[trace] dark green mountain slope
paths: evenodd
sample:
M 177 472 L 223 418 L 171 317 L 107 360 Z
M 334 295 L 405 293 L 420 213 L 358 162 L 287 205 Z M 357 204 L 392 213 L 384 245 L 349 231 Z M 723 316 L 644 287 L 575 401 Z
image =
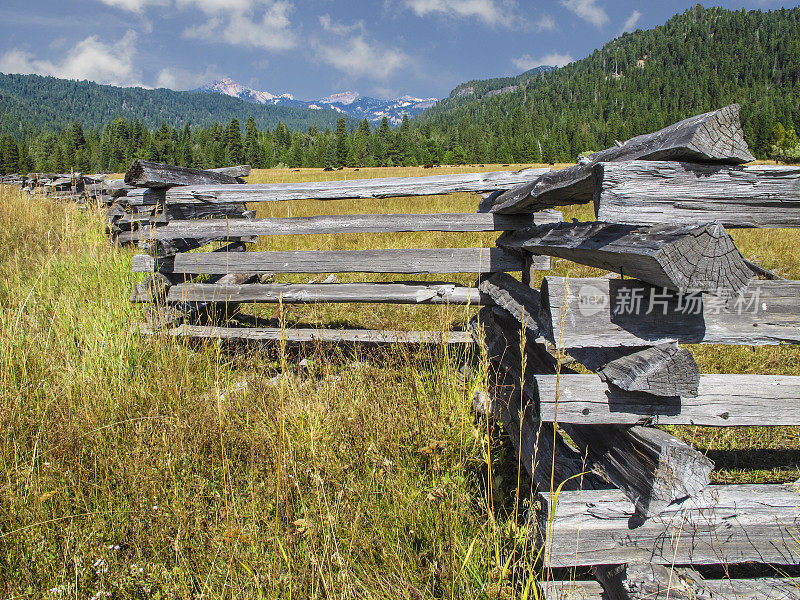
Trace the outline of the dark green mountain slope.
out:
M 416 119 L 414 125 L 437 137 L 444 146 L 461 149 L 468 161 L 495 161 L 574 160 L 578 154 L 603 148 L 638 134 L 653 131 L 681 119 L 735 102 L 741 103 L 744 126 L 751 148 L 757 156 L 766 157 L 771 150 L 773 130 L 779 121 L 787 129 L 800 126 L 800 7 L 767 12 L 706 9 L 699 5 L 655 28 L 622 35 L 587 57 L 562 68 L 500 80 L 473 82 L 458 87 L 444 100 Z
M 0 74 L 0 133 L 18 136 L 22 129 L 44 129 L 57 131 L 77 120 L 85 127 L 99 128 L 119 117 L 130 121 L 139 120 L 147 129 L 156 129 L 162 122 L 177 128 L 188 122 L 193 126 L 209 126 L 215 123 L 226 123 L 235 118 L 244 123 L 251 114 L 260 129 L 273 129 L 282 121 L 292 130 L 305 130 L 312 126 L 333 128 L 341 115 L 333 111 L 254 104 L 223 95 L 192 92 L 178 92 L 165 89 L 122 88 L 85 81 L 77 81 L 30 75 Z

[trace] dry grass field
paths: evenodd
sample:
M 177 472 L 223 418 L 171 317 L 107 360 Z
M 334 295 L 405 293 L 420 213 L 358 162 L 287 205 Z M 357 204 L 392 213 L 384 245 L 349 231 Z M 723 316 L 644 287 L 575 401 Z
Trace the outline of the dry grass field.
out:
M 257 348 L 231 350 L 216 343 L 187 343 L 141 337 L 133 327 L 142 315 L 127 299 L 137 276 L 129 271 L 134 250 L 115 248 L 104 236 L 102 213 L 25 195 L 7 186 L 0 189 L 0 598 L 390 598 L 535 598 L 535 570 L 522 519 L 514 507 L 526 503 L 528 487 L 499 432 L 474 419 L 470 399 L 483 383 L 480 372 L 458 378 L 463 350 L 448 348 L 364 350 Z M 718 482 L 786 482 L 800 477 L 800 428 L 684 428 L 674 430 L 718 462 L 713 477 Z M 250 309 L 263 316 L 279 318 L 285 325 L 346 326 L 416 329 L 464 327 L 475 308 L 337 305 Z M 493 245 L 496 234 L 409 233 L 261 238 L 259 249 L 342 249 Z M 475 195 L 458 194 L 446 197 L 365 201 L 261 203 L 259 217 L 366 212 L 464 212 L 476 210 Z M 753 348 L 692 347 L 703 372 L 800 374 L 800 349 L 792 346 Z M 800 280 L 800 231 L 735 231 L 742 253 L 787 277 Z M 494 167 L 255 171 L 249 182 L 323 180 L 328 178 L 425 175 L 461 171 L 514 169 Z M 578 277 L 595 271 L 557 260 L 553 272 Z M 568 207 L 564 218 L 592 219 L 588 207 Z M 286 275 L 277 281 L 308 281 L 312 276 Z M 452 279 L 469 284 L 474 275 L 464 274 Z M 339 275 L 341 281 L 359 280 L 358 275 Z

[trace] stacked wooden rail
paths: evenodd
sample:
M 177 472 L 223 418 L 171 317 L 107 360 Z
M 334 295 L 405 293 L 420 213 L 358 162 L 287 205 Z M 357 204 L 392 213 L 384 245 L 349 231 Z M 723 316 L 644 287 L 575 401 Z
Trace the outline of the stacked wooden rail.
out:
M 800 342 L 800 282 L 784 280 L 744 260 L 724 227 L 797 227 L 800 223 L 800 171 L 793 167 L 741 166 L 750 159 L 735 105 L 690 119 L 582 159 L 579 164 L 488 198 L 481 209 L 510 216 L 577 203 L 594 203 L 598 222 L 539 225 L 507 233 L 498 240 L 498 248 L 528 252 L 532 257 L 553 256 L 620 274 L 621 278 L 546 278 L 538 290 L 503 273 L 488 277 L 479 287 L 496 305 L 483 308 L 473 323 L 475 335 L 493 365 L 493 388 L 476 398 L 477 409 L 503 422 L 539 492 L 530 519 L 532 533 L 550 581 L 565 569 L 591 569 L 598 582 L 549 581 L 542 587 L 547 598 L 800 598 L 800 583 L 780 578 L 705 580 L 699 572 L 706 565 L 761 564 L 766 574 L 800 565 L 800 488 L 796 485 L 709 485 L 713 461 L 656 425 L 763 426 L 800 424 L 800 376 L 701 374 L 692 354 L 682 344 L 764 345 Z M 577 363 L 595 374 L 580 374 L 570 366 Z
M 0 184 L 15 185 L 31 194 L 35 193 L 65 201 L 71 201 L 81 204 L 91 201 L 109 206 L 113 199 L 112 193 L 113 183 L 104 175 L 85 175 L 78 172 L 71 173 L 29 173 L 25 175 L 13 174 L 0 177 Z
M 146 332 L 164 328 L 169 335 L 233 340 L 354 342 L 471 343 L 471 335 L 465 331 L 395 331 L 304 329 L 287 330 L 229 319 L 223 328 L 204 318 L 211 314 L 231 315 L 231 309 L 243 303 L 362 303 L 486 305 L 494 302 L 475 288 L 446 282 L 274 283 L 263 282 L 267 275 L 290 273 L 319 274 L 352 273 L 431 274 L 476 273 L 489 274 L 549 268 L 550 257 L 533 257 L 516 249 L 492 248 L 423 248 L 346 251 L 244 251 L 244 243 L 255 241 L 257 236 L 428 231 L 469 232 L 495 231 L 508 232 L 561 220 L 561 213 L 551 210 L 525 215 L 462 213 L 321 215 L 308 217 L 256 219 L 245 207 L 257 202 L 306 200 L 361 199 L 438 195 L 460 192 L 496 194 L 536 178 L 548 169 L 406 178 L 393 178 L 284 184 L 244 185 L 219 179 L 227 175 L 136 161 L 124 181 L 137 189 L 128 190 L 124 198 L 124 218 L 117 219 L 118 239 L 132 239 L 146 252 L 133 258 L 133 271 L 151 273 L 134 291 L 132 301 L 150 303 Z M 213 252 L 193 251 L 214 243 L 227 244 Z

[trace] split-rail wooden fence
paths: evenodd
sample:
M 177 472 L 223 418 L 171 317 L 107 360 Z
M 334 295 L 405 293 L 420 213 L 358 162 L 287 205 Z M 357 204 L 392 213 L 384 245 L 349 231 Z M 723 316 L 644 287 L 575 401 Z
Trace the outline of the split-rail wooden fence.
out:
M 274 341 L 471 343 L 491 362 L 491 386 L 475 396 L 475 410 L 503 424 L 536 488 L 527 521 L 545 572 L 538 597 L 594 599 L 799 599 L 800 582 L 779 575 L 800 565 L 800 484 L 709 485 L 713 461 L 657 425 L 750 426 L 800 425 L 800 376 L 702 374 L 687 344 L 771 345 L 800 343 L 800 281 L 788 281 L 743 258 L 725 228 L 800 226 L 800 169 L 753 165 L 740 123 L 738 105 L 691 118 L 584 158 L 568 169 L 292 184 L 241 185 L 249 167 L 208 172 L 137 161 L 115 189 L 108 229 L 119 242 L 136 243 L 146 252 L 133 258 L 133 271 L 150 273 L 135 290 L 131 300 L 149 303 L 147 332 L 165 331 L 172 336 Z M 472 304 L 481 307 L 467 332 L 407 332 L 217 326 L 201 318 L 210 307 L 257 303 L 371 302 Z M 443 248 L 346 251 L 246 252 L 247 245 L 263 235 L 406 231 L 503 231 L 494 248 Z M 444 194 L 455 192 L 484 193 L 478 213 L 409 215 L 379 214 L 256 219 L 247 204 L 280 200 L 363 198 Z M 475 288 L 447 283 L 258 283 L 258 276 L 269 273 L 479 273 Z M 546 275 L 539 290 L 533 287 L 533 269 L 549 270 L 551 256 L 606 270 L 609 276 L 575 279 Z M 565 223 L 553 208 L 593 202 L 598 221 Z M 748 565 L 758 578 L 737 576 L 738 565 Z M 192 252 L 213 242 L 226 244 L 212 252 Z M 522 282 L 508 273 L 522 272 Z

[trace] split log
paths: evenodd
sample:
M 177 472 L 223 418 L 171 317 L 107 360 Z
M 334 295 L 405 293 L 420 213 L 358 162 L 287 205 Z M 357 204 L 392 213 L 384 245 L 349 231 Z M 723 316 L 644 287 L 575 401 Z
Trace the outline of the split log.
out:
M 626 163 L 603 163 L 594 167 L 594 201 L 598 219 L 608 222 L 641 225 L 668 223 L 675 225 L 700 223 L 716 220 L 729 228 L 777 228 L 800 227 L 800 167 L 767 165 L 735 166 L 673 162 L 634 161 Z
M 699 368 L 690 351 L 684 348 L 680 348 L 674 343 L 668 343 L 641 349 L 631 348 L 572 348 L 567 350 L 573 358 L 588 368 L 598 373 L 602 380 L 622 390 L 643 392 L 659 396 L 678 396 L 693 397 L 697 396 L 700 377 Z
M 542 319 L 538 313 L 541 306 L 540 294 L 538 290 L 525 285 L 506 273 L 497 273 L 480 282 L 479 291 L 488 296 L 500 307 L 506 311 L 529 330 L 529 334 L 535 338 L 541 335 L 540 324 Z
M 568 281 L 563 278 L 546 277 L 541 290 L 542 311 L 536 311 L 542 316 L 539 327 L 545 337 L 560 348 L 604 347 L 615 346 L 641 347 L 669 342 L 756 345 L 778 344 L 782 342 L 800 344 L 800 281 L 770 281 L 754 280 L 738 295 L 728 299 L 702 294 L 682 294 L 662 290 L 636 280 L 613 280 L 602 278 L 573 278 Z
M 667 565 L 678 564 L 730 564 L 750 562 L 791 566 L 800 562 L 800 547 L 792 533 L 800 526 L 800 493 L 790 485 L 757 484 L 709 486 L 700 496 L 670 505 L 662 514 L 636 527 L 631 527 L 632 510 L 621 490 L 563 492 L 549 514 L 545 510 L 540 516 L 540 526 L 548 531 L 545 567 L 566 567 L 578 565 L 619 564 L 633 562 L 650 562 Z
M 747 147 L 739 117 L 740 106 L 735 104 L 718 110 L 686 119 L 654 133 L 634 137 L 623 144 L 592 154 L 580 164 L 565 169 L 544 174 L 538 180 L 518 186 L 496 197 L 493 202 L 484 204 L 481 210 L 504 213 L 528 212 L 565 205 L 591 202 L 593 198 L 592 187 L 592 167 L 601 162 L 641 160 L 676 160 L 738 164 L 755 160 Z
M 214 184 L 221 185 L 238 183 L 236 177 L 231 176 L 224 173 L 208 171 L 142 160 L 135 160 L 125 175 L 124 181 L 127 184 L 139 187 L 156 188 L 166 188 L 174 186 Z
M 243 178 L 248 177 L 251 173 L 251 165 L 239 165 L 235 166 L 210 169 L 207 169 L 208 172 L 223 174 L 235 178 Z
M 149 227 L 140 227 L 135 233 L 139 234 L 136 240 L 138 248 L 157 258 L 162 258 L 197 249 L 212 243 L 221 242 L 252 244 L 257 243 L 257 236 L 208 236 L 185 238 L 176 238 L 165 240 L 152 239 L 153 230 Z
M 712 374 L 700 375 L 697 397 L 657 396 L 646 393 L 625 391 L 608 385 L 593 375 L 562 374 L 557 384 L 554 375 L 536 375 L 540 412 L 543 420 L 556 420 L 560 423 L 595 424 L 634 424 L 653 423 L 661 425 L 740 426 L 800 425 L 800 407 L 795 400 L 800 397 L 800 377 L 769 375 L 722 375 Z
M 192 185 L 173 188 L 166 191 L 166 199 L 169 204 L 230 202 L 257 202 L 313 199 L 322 200 L 345 199 L 369 199 L 414 196 L 441 195 L 462 192 L 478 193 L 506 189 L 532 180 L 550 169 L 527 169 L 519 172 L 470 173 L 422 177 L 357 179 L 353 180 L 277 184 L 225 185 Z
M 358 343 L 381 344 L 396 343 L 419 344 L 472 344 L 470 332 L 456 331 L 400 331 L 351 329 L 347 330 L 307 329 L 292 329 L 249 327 L 245 328 L 204 326 L 184 324 L 166 331 L 169 335 L 178 338 L 193 338 L 216 339 L 233 341 L 276 342 L 284 340 L 288 343 Z M 155 333 L 150 329 L 144 328 L 143 333 Z
M 193 253 L 176 255 L 173 264 L 164 263 L 159 267 L 167 272 L 190 274 L 217 274 L 232 271 L 244 273 L 327 273 L 350 272 L 385 273 L 484 273 L 502 271 L 519 271 L 523 264 L 522 258 L 517 254 L 498 248 L 445 248 L 441 249 L 400 249 L 345 251 L 291 251 L 249 252 L 233 257 L 218 253 Z M 133 258 L 133 272 L 152 272 L 156 265 L 152 256 L 136 254 Z M 540 257 L 547 259 L 538 261 L 539 268 L 549 268 L 549 257 Z
M 609 600 L 716 600 L 717 596 L 698 572 L 690 568 L 671 568 L 658 564 L 642 562 L 619 565 L 594 567 L 593 572 L 604 589 Z
M 184 301 L 205 301 L 218 302 L 299 304 L 312 303 L 370 303 L 481 305 L 493 304 L 492 299 L 475 289 L 454 284 L 399 282 L 395 283 L 297 284 L 281 283 L 274 284 L 228 285 L 201 283 L 189 283 L 172 287 L 167 298 L 168 302 Z
M 540 224 L 560 221 L 562 214 L 556 211 L 547 211 L 530 215 L 501 215 L 474 213 L 410 214 L 373 214 L 327 215 L 304 217 L 265 218 L 246 221 L 212 220 L 171 221 L 153 233 L 156 240 L 209 236 L 288 235 L 436 231 L 464 232 L 513 230 L 528 227 L 533 223 Z
M 713 593 L 713 600 L 800 600 L 800 581 L 794 578 L 777 576 L 749 579 L 708 579 L 704 580 L 705 587 Z M 539 585 L 543 588 L 540 597 L 546 600 L 612 600 L 613 597 L 607 595 L 599 583 L 592 581 L 575 580 L 569 581 L 556 581 L 550 580 Z M 643 596 L 648 600 L 667 600 L 674 597 L 671 593 L 668 597 L 664 595 L 655 597 Z M 692 600 L 704 600 L 701 596 Z
M 704 291 L 727 295 L 738 293 L 753 276 L 731 238 L 719 223 L 709 223 L 698 225 L 660 225 L 649 227 L 594 222 L 580 223 L 576 222 L 545 225 L 504 234 L 497 242 L 500 247 L 526 250 L 534 254 L 560 257 L 582 264 L 620 273 L 654 285 L 677 291 Z
M 520 457 L 520 464 L 525 467 L 539 491 L 553 491 L 563 484 L 563 489 L 601 489 L 607 485 L 586 466 L 586 459 L 565 441 L 551 423 L 540 421 L 536 405 L 536 392 L 529 374 L 523 382 L 523 373 L 540 372 L 554 372 L 554 360 L 544 351 L 536 348 L 535 340 L 526 335 L 524 365 L 520 340 L 521 331 L 512 317 L 502 310 L 485 308 L 469 324 L 476 342 L 482 346 L 492 366 L 489 394 L 492 400 L 489 409 L 491 415 L 502 423 Z
M 561 424 L 563 429 L 603 475 L 618 488 L 635 504 L 637 521 L 642 521 L 665 510 L 671 503 L 696 495 L 708 486 L 714 463 L 709 459 L 672 435 L 655 428 L 637 426 Z

